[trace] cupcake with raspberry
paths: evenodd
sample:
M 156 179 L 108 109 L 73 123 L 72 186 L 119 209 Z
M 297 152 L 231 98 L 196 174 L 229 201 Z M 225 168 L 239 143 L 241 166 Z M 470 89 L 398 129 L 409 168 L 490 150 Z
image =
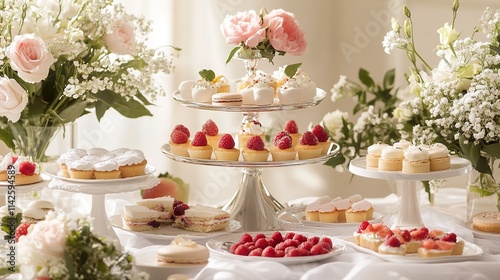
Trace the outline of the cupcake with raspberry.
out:
M 30 184 L 38 182 L 42 180 L 40 176 L 39 168 L 37 164 L 31 161 L 27 157 L 19 156 L 13 165 L 15 169 L 15 184 L 18 185 Z
M 195 135 L 192 140 L 187 149 L 190 157 L 192 158 L 201 159 L 211 159 L 212 151 L 213 151 L 212 146 L 208 145 L 207 137 L 206 136 L 204 132 L 200 131 L 195 134 Z
M 269 154 L 269 150 L 265 148 L 265 144 L 260 136 L 253 136 L 248 140 L 247 145 L 247 147 L 242 149 L 242 154 L 244 161 L 253 162 L 263 162 L 267 161 Z
M 323 126 L 322 126 L 318 124 L 312 128 L 311 132 L 315 135 L 318 140 L 318 145 L 322 146 L 322 150 L 321 154 L 327 154 L 328 151 L 332 143 L 327 132 L 326 131 Z
M 221 136 L 219 133 L 219 131 L 218 127 L 214 121 L 210 119 L 209 119 L 202 125 L 202 129 L 201 131 L 206 134 L 205 135 L 207 139 L 208 145 L 209 145 L 213 148 L 217 147 Z
M 187 150 L 189 145 L 189 139 L 188 135 L 180 130 L 173 130 L 170 136 L 170 142 L 169 140 L 170 150 L 172 154 L 182 156 L 189 157 L 189 154 Z
M 215 156 L 217 160 L 232 161 L 238 161 L 240 154 L 240 150 L 235 148 L 235 142 L 233 138 L 230 134 L 224 134 L 220 139 L 217 148 L 214 149 Z
M 322 151 L 322 147 L 318 144 L 318 140 L 315 135 L 311 132 L 306 130 L 299 140 L 299 143 L 296 147 L 298 154 L 298 158 L 301 159 L 308 159 L 315 158 L 320 156 Z
M 275 135 L 274 140 L 274 146 L 270 150 L 272 157 L 273 161 L 280 161 L 295 160 L 296 156 L 296 149 L 292 145 L 292 139 L 290 135 L 287 131 L 282 131 Z
M 237 136 L 238 136 L 238 146 L 241 150 L 242 149 L 246 147 L 249 140 L 251 138 L 254 136 L 258 136 L 261 137 L 262 141 L 264 141 L 264 129 L 262 128 L 262 124 L 256 120 L 254 120 L 243 123 Z
M 293 120 L 289 120 L 284 126 L 284 130 L 288 132 L 292 138 L 292 144 L 295 148 L 299 142 L 299 140 L 302 134 L 300 133 L 299 132 L 298 127 L 295 121 Z

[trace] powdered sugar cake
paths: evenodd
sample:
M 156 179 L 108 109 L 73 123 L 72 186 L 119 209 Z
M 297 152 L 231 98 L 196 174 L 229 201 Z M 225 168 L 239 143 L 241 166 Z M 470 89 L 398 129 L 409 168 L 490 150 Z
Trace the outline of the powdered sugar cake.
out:
M 228 226 L 230 220 L 230 216 L 227 212 L 220 209 L 208 206 L 197 204 L 185 210 L 184 215 L 176 216 L 173 227 L 180 228 L 190 231 L 199 232 L 209 232 L 223 230 Z

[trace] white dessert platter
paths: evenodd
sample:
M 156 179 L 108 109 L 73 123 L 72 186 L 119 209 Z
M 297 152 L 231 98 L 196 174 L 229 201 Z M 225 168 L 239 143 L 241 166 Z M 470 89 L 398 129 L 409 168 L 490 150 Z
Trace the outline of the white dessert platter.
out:
M 487 232 L 478 230 L 473 227 L 472 223 L 466 223 L 465 226 L 473 232 L 474 237 L 483 239 L 500 240 L 500 233 Z
M 27 184 L 16 184 L 12 185 L 7 181 L 0 181 L 0 195 L 8 194 L 9 191 L 9 186 L 13 186 L 10 190 L 14 189 L 16 193 L 29 193 L 29 192 L 41 190 L 46 187 L 49 183 L 51 178 L 48 176 L 44 174 L 40 174 L 40 180 L 36 182 Z
M 376 179 L 395 180 L 402 181 L 402 190 L 400 204 L 400 209 L 398 212 L 394 224 L 390 227 L 407 229 L 424 227 L 420 212 L 420 207 L 418 201 L 418 195 L 420 188 L 420 181 L 424 181 L 448 178 L 458 176 L 467 173 L 471 170 L 471 164 L 468 160 L 455 156 L 451 156 L 451 168 L 447 170 L 422 173 L 404 173 L 401 171 L 379 171 L 379 169 L 367 167 L 366 162 L 366 158 L 358 158 L 351 161 L 349 167 L 349 171 L 354 174 L 359 176 Z
M 170 241 L 174 240 L 177 236 L 181 235 L 185 237 L 194 241 L 201 240 L 206 240 L 214 237 L 215 236 L 225 235 L 236 231 L 241 228 L 241 224 L 237 221 L 233 220 L 230 221 L 229 226 L 225 230 L 209 232 L 208 233 L 188 231 L 183 229 L 178 228 L 174 228 L 171 224 L 162 224 L 159 229 L 150 231 L 141 231 L 143 232 L 133 231 L 128 229 L 123 226 L 122 219 L 120 215 L 117 215 L 110 217 L 110 222 L 113 227 L 132 233 L 137 236 L 151 240 L 162 241 Z
M 333 250 L 326 254 L 295 257 L 273 257 L 251 256 L 243 256 L 230 253 L 227 245 L 238 241 L 241 236 L 241 232 L 237 234 L 226 235 L 219 238 L 208 241 L 206 245 L 211 253 L 218 257 L 234 260 L 245 261 L 272 261 L 287 265 L 300 264 L 319 261 L 327 259 L 331 257 L 341 255 L 346 249 L 345 242 L 334 237 L 327 236 L 332 240 Z M 262 233 L 269 237 L 273 232 L 249 232 L 253 236 L 258 233 Z M 300 233 L 306 236 L 317 235 L 303 232 L 294 232 L 296 233 Z M 323 234 L 319 237 L 325 237 Z M 282 232 L 283 236 L 286 232 Z
M 105 195 L 112 193 L 121 193 L 152 188 L 159 183 L 159 179 L 151 173 L 155 171 L 154 167 L 147 165 L 145 170 L 146 174 L 134 177 L 126 178 L 103 180 L 77 180 L 59 176 L 59 168 L 57 164 L 47 166 L 44 173 L 52 178 L 47 188 L 92 195 L 92 206 L 90 216 L 93 217 L 92 221 L 92 225 L 96 233 L 102 236 L 113 238 L 119 240 L 111 225 L 105 211 Z
M 306 206 L 297 206 L 280 210 L 276 214 L 276 219 L 281 227 L 290 230 L 300 230 L 308 232 L 321 231 L 327 231 L 331 232 L 331 234 L 335 233 L 335 235 L 346 235 L 350 234 L 359 227 L 360 222 L 350 223 L 327 223 L 315 221 L 307 221 L 305 218 L 305 210 Z M 373 223 L 381 222 L 383 218 L 383 215 L 377 212 L 373 212 L 373 218 L 368 222 Z
M 279 104 L 278 98 L 275 98 L 275 102 L 271 105 L 251 105 L 229 106 L 223 106 L 213 105 L 210 103 L 206 103 L 196 102 L 192 100 L 182 99 L 180 91 L 175 91 L 172 96 L 174 100 L 185 106 L 198 109 L 209 110 L 221 111 L 234 112 L 267 112 L 271 111 L 294 110 L 306 108 L 318 105 L 326 96 L 326 92 L 318 87 L 316 90 L 316 96 L 311 100 L 298 103 L 283 105 L 285 104 Z
M 469 242 L 465 241 L 464 249 L 462 255 L 457 255 L 438 257 L 431 257 L 427 258 L 419 257 L 417 253 L 404 255 L 404 256 L 397 255 L 381 254 L 372 250 L 356 245 L 354 241 L 354 237 L 350 236 L 344 239 L 348 244 L 357 250 L 368 254 L 376 256 L 386 261 L 392 262 L 409 263 L 434 263 L 457 262 L 468 261 L 473 260 L 479 257 L 483 254 L 483 249 L 477 245 Z
M 137 270 L 145 272 L 149 274 L 151 280 L 165 280 L 169 276 L 173 274 L 182 274 L 190 276 L 188 277 L 193 277 L 206 266 L 206 263 L 202 264 L 178 264 L 158 265 L 157 260 L 157 250 L 164 245 L 155 245 L 151 246 L 145 247 L 131 253 L 135 261 L 134 266 Z

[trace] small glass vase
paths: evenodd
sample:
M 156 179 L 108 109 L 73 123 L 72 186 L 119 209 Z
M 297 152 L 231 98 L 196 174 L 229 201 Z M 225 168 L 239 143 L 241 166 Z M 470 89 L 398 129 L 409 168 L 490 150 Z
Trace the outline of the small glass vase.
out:
M 496 182 L 495 177 L 499 169 L 498 163 L 495 164 L 498 158 L 488 156 L 486 158 L 490 167 L 491 167 L 493 176 L 489 174 L 479 172 L 474 169 L 468 174 L 467 191 L 467 214 L 466 216 L 467 222 L 472 222 L 472 218 L 476 215 L 482 212 L 495 212 L 500 211 L 500 185 Z
M 243 82 L 248 80 L 256 75 L 258 63 L 262 58 L 261 54 L 260 52 L 256 50 L 246 49 L 240 49 L 237 54 L 237 58 L 243 61 L 245 69 L 245 75 L 242 79 Z

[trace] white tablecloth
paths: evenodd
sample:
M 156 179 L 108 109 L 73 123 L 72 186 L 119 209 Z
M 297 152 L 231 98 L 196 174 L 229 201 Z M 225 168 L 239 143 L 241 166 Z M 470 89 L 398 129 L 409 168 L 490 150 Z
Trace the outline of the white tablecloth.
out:
M 484 239 L 474 238 L 472 232 L 464 225 L 463 220 L 466 205 L 464 189 L 447 188 L 441 190 L 436 194 L 434 206 L 430 206 L 423 193 L 421 200 L 421 213 L 423 221 L 428 228 L 436 228 L 455 232 L 467 241 L 479 245 L 484 251 L 483 255 L 472 260 L 456 262 L 438 263 L 386 262 L 379 257 L 356 251 L 352 246 L 347 246 L 345 251 L 340 255 L 329 258 L 323 261 L 296 265 L 284 265 L 274 262 L 243 262 L 225 259 L 212 255 L 207 266 L 196 275 L 189 276 L 195 279 L 221 279 L 246 279 L 250 280 L 263 279 L 299 279 L 303 280 L 328 279 L 423 279 L 430 280 L 453 279 L 500 279 L 500 239 Z M 381 199 L 369 199 L 377 211 L 384 214 L 384 222 L 391 224 L 395 212 L 399 207 L 398 197 L 393 194 Z M 130 233 L 117 229 L 117 233 L 123 246 L 132 251 L 140 248 L 159 243 L 150 240 L 138 237 Z M 341 239 L 348 236 L 335 236 Z

